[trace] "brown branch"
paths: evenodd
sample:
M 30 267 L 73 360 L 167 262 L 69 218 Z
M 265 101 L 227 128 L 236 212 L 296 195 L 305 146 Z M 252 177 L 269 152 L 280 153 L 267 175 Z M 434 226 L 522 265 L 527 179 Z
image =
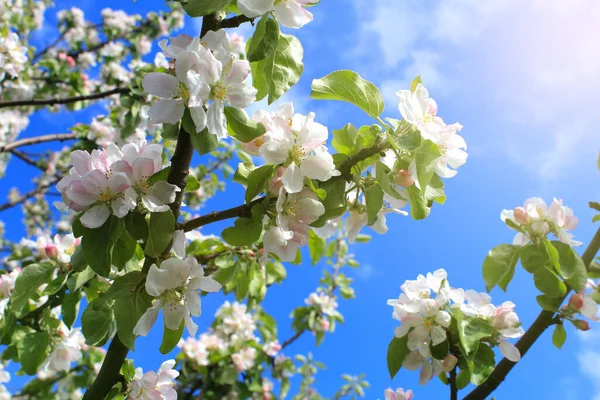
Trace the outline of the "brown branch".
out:
M 65 31 L 65 32 L 55 39 L 55 41 L 53 42 L 45 48 L 38 52 L 34 54 L 34 55 L 31 62 L 34 64 L 50 50 L 60 43 L 64 38 L 66 34 L 69 30 Z
M 251 203 L 242 205 L 218 212 L 215 211 L 209 214 L 201 216 L 186 222 L 182 225 L 182 229 L 187 232 L 198 228 L 205 225 L 219 221 L 237 217 L 247 217 L 251 215 L 250 211 L 253 206 L 263 201 L 266 197 L 262 197 L 251 202 Z M 392 146 L 386 141 L 382 141 L 370 147 L 364 149 L 355 155 L 347 158 L 338 168 L 341 174 L 339 177 L 334 177 L 330 179 L 343 179 L 350 181 L 352 178 L 351 170 L 353 166 L 370 157 L 383 152 Z
M 30 198 L 35 196 L 44 194 L 45 192 L 62 178 L 62 176 L 54 176 L 47 184 L 41 185 L 34 189 L 22 195 L 17 199 L 0 205 L 0 212 L 4 211 L 24 202 Z
M 28 138 L 21 139 L 5 145 L 0 147 L 0 152 L 6 152 L 11 151 L 19 147 L 38 144 L 47 142 L 56 141 L 61 141 L 74 140 L 78 138 L 78 135 L 75 133 L 66 133 L 62 134 L 51 134 Z
M 54 105 L 75 103 L 75 102 L 91 100 L 96 100 L 108 97 L 112 95 L 130 93 L 130 88 L 115 88 L 107 91 L 95 93 L 89 95 L 85 95 L 62 98 L 39 99 L 8 101 L 0 102 L 0 108 L 27 106 L 35 106 Z
M 516 364 L 508 359 L 503 358 L 496 367 L 485 382 L 477 387 L 466 396 L 463 400 L 485 400 L 504 380 L 508 374 Z M 530 327 L 516 344 L 517 348 L 520 352 L 522 358 L 542 334 L 546 329 L 555 324 L 555 312 L 544 310 L 538 316 Z M 594 236 L 582 256 L 582 260 L 588 268 L 600 248 L 600 228 Z M 561 299 L 561 303 L 567 297 L 568 293 Z
M 244 15 L 237 15 L 237 16 L 225 19 L 220 22 L 221 29 L 222 28 L 233 28 L 237 27 L 246 22 L 250 22 L 253 24 L 255 18 L 251 18 L 247 17 Z
M 294 342 L 299 338 L 301 337 L 304 332 L 306 332 L 306 329 L 302 329 L 302 330 L 297 331 L 294 335 L 282 343 L 281 346 L 282 350 L 290 345 Z
M 120 340 L 116 334 L 111 342 L 100 370 L 89 389 L 84 393 L 83 400 L 95 400 L 104 399 L 106 395 L 110 390 L 121 378 L 120 369 L 127 355 L 129 350 Z
M 43 170 L 43 168 L 34 160 L 23 153 L 15 149 L 10 149 L 9 152 L 24 162 L 32 166 Z

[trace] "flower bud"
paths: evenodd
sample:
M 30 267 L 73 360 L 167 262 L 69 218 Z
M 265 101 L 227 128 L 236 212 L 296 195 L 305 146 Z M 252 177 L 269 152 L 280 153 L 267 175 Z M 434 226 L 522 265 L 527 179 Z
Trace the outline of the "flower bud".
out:
M 590 330 L 590 326 L 588 322 L 584 320 L 574 320 L 573 323 L 576 328 L 581 331 L 586 331 Z
M 323 331 L 328 331 L 330 326 L 329 320 L 325 318 L 322 318 L 320 322 L 321 327 Z
M 570 307 L 576 310 L 579 310 L 583 308 L 584 302 L 584 296 L 579 293 L 575 293 L 577 294 L 573 294 L 569 299 L 569 303 L 568 301 Z
M 516 221 L 522 224 L 530 222 L 529 221 L 529 217 L 526 211 L 523 207 L 516 207 L 514 210 L 514 217 Z
M 54 245 L 49 245 L 44 248 L 44 251 L 48 258 L 55 259 L 58 257 L 58 250 L 56 246 Z
M 414 183 L 414 179 L 411 173 L 407 170 L 400 170 L 395 173 L 393 177 L 393 181 L 394 183 L 404 187 L 408 187 L 413 185 Z
M 448 354 L 444 359 L 442 362 L 442 368 L 444 372 L 449 372 L 454 369 L 458 361 L 457 357 L 451 354 Z
M 75 65 L 75 61 L 73 57 L 69 56 L 67 56 L 66 60 L 70 67 L 74 67 Z

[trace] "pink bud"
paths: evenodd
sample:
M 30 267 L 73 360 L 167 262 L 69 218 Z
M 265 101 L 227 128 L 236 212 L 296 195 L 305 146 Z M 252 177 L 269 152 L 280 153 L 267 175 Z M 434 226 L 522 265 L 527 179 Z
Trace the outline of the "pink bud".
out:
M 429 109 L 429 113 L 432 115 L 436 115 L 438 110 L 438 106 L 435 100 L 431 99 L 430 100 Z
M 576 328 L 581 331 L 586 331 L 590 330 L 590 326 L 588 322 L 584 320 L 574 320 L 573 323 Z
M 576 310 L 579 310 L 583 308 L 584 302 L 584 297 L 581 293 L 577 293 L 572 295 L 569 299 L 569 306 Z
M 457 357 L 451 354 L 448 354 L 444 359 L 442 362 L 442 368 L 444 372 L 449 372 L 454 369 L 458 361 Z
M 281 178 L 286 169 L 287 168 L 281 167 L 280 166 L 277 170 L 275 175 L 271 180 L 268 185 L 269 192 L 273 195 L 278 195 L 280 189 L 283 185 L 282 178 Z
M 414 179 L 411 173 L 407 170 L 400 170 L 395 173 L 393 178 L 393 182 L 401 186 L 406 187 L 412 186 L 414 183 Z
M 324 331 L 328 331 L 330 326 L 329 320 L 325 318 L 322 318 L 320 322 L 321 326 Z
M 528 223 L 529 221 L 529 217 L 526 211 L 523 207 L 516 207 L 514 210 L 514 216 L 516 221 L 523 224 L 524 223 Z
M 67 56 L 66 60 L 70 67 L 74 67 L 75 65 L 75 61 L 73 57 L 69 56 Z
M 89 76 L 87 74 L 83 73 L 81 73 L 80 76 L 83 81 L 87 81 L 89 78 Z
M 47 245 L 44 250 L 46 254 L 49 258 L 53 259 L 57 258 L 58 254 L 58 250 L 56 246 L 54 245 Z
M 57 58 L 62 61 L 68 60 L 67 59 L 67 54 L 63 52 L 59 52 L 61 53 L 58 53 Z

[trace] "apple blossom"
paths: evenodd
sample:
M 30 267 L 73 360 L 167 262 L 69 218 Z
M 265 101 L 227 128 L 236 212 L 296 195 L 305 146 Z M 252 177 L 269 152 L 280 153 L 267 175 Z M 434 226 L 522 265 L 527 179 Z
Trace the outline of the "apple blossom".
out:
M 233 363 L 236 368 L 238 372 L 242 372 L 252 368 L 254 365 L 256 354 L 256 350 L 252 347 L 247 347 L 249 348 L 242 349 L 231 356 Z
M 433 99 L 429 97 L 429 92 L 422 84 L 418 84 L 414 91 L 408 90 L 401 90 L 396 93 L 399 99 L 398 105 L 401 115 L 407 122 L 416 126 L 424 139 L 434 140 L 438 138 L 440 130 L 445 126 L 444 122 L 440 117 L 436 116 L 437 112 L 437 104 Z
M 328 136 L 328 128 L 314 121 L 315 114 L 310 112 L 308 116 L 297 114 L 292 116 L 293 108 L 291 104 L 282 110 L 282 117 L 288 117 L 288 127 L 284 129 L 283 134 L 265 143 L 260 148 L 260 154 L 265 160 L 267 164 L 275 165 L 284 164 L 287 168 L 282 177 L 283 186 L 288 193 L 297 193 L 303 189 L 305 178 L 327 181 L 333 176 L 337 176 L 341 173 L 335 168 L 332 157 L 325 146 Z M 280 119 L 277 117 L 277 125 L 281 129 Z
M 59 333 L 62 339 L 54 348 L 52 352 L 47 357 L 40 367 L 40 369 L 43 373 L 51 375 L 63 371 L 69 371 L 72 363 L 78 361 L 82 356 L 82 345 L 84 342 L 84 338 L 79 328 L 69 330 L 63 323 L 59 329 Z
M 404 389 L 400 388 L 396 389 L 396 391 L 395 391 L 390 388 L 389 388 L 385 390 L 385 400 L 412 400 L 413 396 L 413 392 L 414 391 L 410 390 L 405 391 Z
M 71 260 L 71 256 L 81 241 L 81 238 L 76 238 L 71 234 L 62 236 L 56 233 L 52 239 L 47 236 L 40 236 L 36 241 L 36 245 L 39 255 L 43 258 L 50 258 L 65 263 L 69 263 Z
M 238 6 L 241 12 L 248 17 L 257 17 L 265 14 L 270 11 L 274 11 L 277 18 L 281 25 L 291 28 L 300 28 L 313 20 L 313 15 L 302 6 L 315 2 L 313 0 L 238 0 Z
M 337 310 L 338 304 L 335 298 L 322 292 L 318 293 L 313 292 L 309 296 L 305 301 L 306 304 L 316 306 L 325 314 L 330 316 L 339 315 Z
M 173 247 L 177 255 L 162 261 L 159 268 L 153 263 L 149 270 L 145 285 L 147 293 L 156 298 L 137 323 L 133 331 L 135 335 L 146 336 L 156 320 L 159 310 L 162 309 L 166 326 L 170 329 L 177 330 L 183 320 L 191 335 L 195 335 L 198 326 L 192 321 L 191 316 L 199 317 L 201 313 L 201 300 L 197 290 L 209 292 L 218 292 L 222 286 L 210 276 L 204 276 L 204 271 L 202 267 L 192 255 L 184 259 L 185 253 L 180 251 L 184 247 L 180 242 L 185 240 L 185 235 L 179 234 L 174 237 Z
M 136 368 L 134 378 L 131 382 L 130 390 L 128 398 L 138 400 L 177 400 L 177 392 L 173 386 L 173 381 L 179 376 L 179 372 L 173 368 L 175 365 L 175 360 L 168 360 L 163 362 L 157 372 L 151 371 L 144 373 L 141 367 Z

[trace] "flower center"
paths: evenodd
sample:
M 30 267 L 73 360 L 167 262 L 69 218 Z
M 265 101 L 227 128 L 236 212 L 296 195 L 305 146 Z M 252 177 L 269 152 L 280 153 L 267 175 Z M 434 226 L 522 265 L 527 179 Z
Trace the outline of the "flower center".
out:
M 306 153 L 305 149 L 301 146 L 294 144 L 296 145 L 293 145 L 289 152 L 290 156 L 295 163 L 298 164 L 306 157 Z
M 179 94 L 182 99 L 187 103 L 189 99 L 190 93 L 189 89 L 185 83 L 181 82 L 179 82 Z
M 221 81 L 219 81 L 214 85 L 213 90 L 213 97 L 222 101 L 224 101 L 227 95 L 227 90 L 225 86 L 223 85 Z
M 111 192 L 110 188 L 105 188 L 100 194 L 98 197 L 99 200 L 103 202 L 108 202 L 112 200 L 114 196 L 115 195 Z

